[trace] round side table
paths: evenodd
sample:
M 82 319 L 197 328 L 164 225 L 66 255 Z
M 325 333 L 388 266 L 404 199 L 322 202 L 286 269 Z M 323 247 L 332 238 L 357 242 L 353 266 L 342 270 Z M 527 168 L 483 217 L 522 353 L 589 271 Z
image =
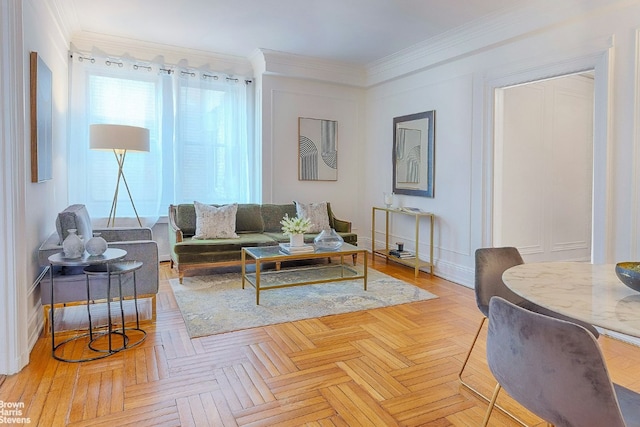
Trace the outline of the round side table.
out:
M 128 254 L 125 250 L 117 248 L 108 248 L 102 255 L 96 256 L 92 256 L 85 252 L 81 257 L 75 258 L 66 258 L 62 252 L 52 255 L 48 258 L 49 264 L 51 299 L 50 323 L 51 329 L 52 357 L 58 360 L 66 362 L 84 362 L 99 359 L 109 355 L 112 353 L 98 354 L 97 356 L 75 359 L 71 359 L 56 355 L 56 350 L 65 344 L 72 341 L 89 336 L 90 332 L 72 337 L 56 344 L 55 335 L 55 290 L 54 283 L 53 266 L 66 266 L 75 267 L 82 266 L 101 265 L 108 271 L 110 271 L 110 265 L 115 262 L 123 258 Z M 108 293 L 110 293 L 111 278 L 109 274 L 108 281 Z M 87 308 L 89 311 L 89 304 Z
M 107 296 L 108 328 L 107 332 L 99 333 L 94 337 L 92 318 L 89 310 L 89 331 L 90 341 L 88 345 L 91 350 L 99 352 L 105 352 L 110 354 L 133 347 L 143 342 L 146 338 L 146 331 L 140 328 L 138 303 L 137 298 L 137 290 L 136 271 L 142 267 L 143 263 L 138 261 L 119 261 L 106 265 L 98 264 L 87 266 L 84 270 L 86 277 L 88 303 L 91 299 L 89 282 L 91 277 L 108 277 L 108 284 L 112 276 L 117 276 L 118 280 L 118 293 L 117 297 L 120 307 L 121 331 L 113 331 L 111 326 L 112 322 L 110 305 L 112 300 L 110 289 Z M 122 276 L 131 273 L 133 280 L 134 302 L 136 321 L 136 327 L 125 327 L 125 319 L 123 303 L 122 284 Z M 98 348 L 93 344 L 105 334 L 108 338 L 108 349 L 102 349 Z M 112 345 L 112 334 L 120 335 L 122 338 L 122 346 L 114 349 Z M 141 337 L 134 342 L 130 342 L 129 337 L 126 331 L 137 331 L 141 333 Z

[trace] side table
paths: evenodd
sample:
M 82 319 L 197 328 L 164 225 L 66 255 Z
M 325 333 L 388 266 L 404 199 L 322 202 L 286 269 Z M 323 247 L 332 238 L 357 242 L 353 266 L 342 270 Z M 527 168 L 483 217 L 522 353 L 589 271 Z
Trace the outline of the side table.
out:
M 111 354 L 121 350 L 133 347 L 143 342 L 146 337 L 146 331 L 140 328 L 137 295 L 136 271 L 142 267 L 143 263 L 138 261 L 120 261 L 107 264 L 96 264 L 85 267 L 84 272 L 86 276 L 88 303 L 90 300 L 90 277 L 95 276 L 107 277 L 109 282 L 111 276 L 118 276 L 118 296 L 121 318 L 121 332 L 116 332 L 112 331 L 111 304 L 111 293 L 107 294 L 108 331 L 105 333 L 101 333 L 94 337 L 91 313 L 88 311 L 89 319 L 89 334 L 90 340 L 88 345 L 91 350 L 98 352 L 105 352 Z M 133 283 L 135 315 L 136 319 L 136 327 L 125 328 L 125 319 L 123 303 L 122 282 L 122 275 L 132 273 Z M 94 347 L 94 343 L 101 337 L 106 335 L 108 338 L 108 349 L 105 350 Z M 112 334 L 114 333 L 122 336 L 123 342 L 123 346 L 113 350 L 112 343 Z M 129 342 L 129 337 L 126 333 L 127 330 L 135 330 L 142 333 L 142 337 L 133 343 Z
M 110 264 L 123 258 L 128 254 L 125 250 L 116 248 L 108 248 L 103 255 L 96 256 L 92 256 L 85 252 L 81 257 L 75 258 L 66 258 L 62 252 L 52 255 L 48 258 L 49 264 L 51 295 L 51 307 L 50 314 L 52 357 L 58 360 L 68 362 L 81 362 L 99 359 L 109 355 L 112 353 L 107 353 L 85 358 L 71 359 L 56 355 L 56 350 L 67 343 L 82 338 L 87 337 L 89 333 L 75 336 L 56 344 L 55 335 L 55 293 L 53 269 L 54 266 L 65 266 L 72 267 L 87 266 L 99 264 L 104 265 L 108 272 L 110 269 Z M 107 288 L 108 295 L 110 295 L 111 275 L 108 275 Z M 90 310 L 89 304 L 86 309 Z

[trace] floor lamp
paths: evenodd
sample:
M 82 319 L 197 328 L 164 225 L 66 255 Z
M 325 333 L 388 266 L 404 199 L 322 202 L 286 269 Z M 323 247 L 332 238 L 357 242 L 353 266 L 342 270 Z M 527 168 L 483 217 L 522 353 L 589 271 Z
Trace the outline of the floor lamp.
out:
M 116 211 L 120 182 L 122 180 L 127 191 L 137 219 L 140 226 L 143 226 L 137 212 L 130 190 L 125 177 L 123 169 L 125 158 L 127 151 L 149 152 L 149 130 L 145 128 L 124 125 L 102 124 L 90 125 L 90 149 L 112 150 L 118 164 L 118 175 L 113 199 L 111 209 L 107 223 L 107 227 L 115 226 Z

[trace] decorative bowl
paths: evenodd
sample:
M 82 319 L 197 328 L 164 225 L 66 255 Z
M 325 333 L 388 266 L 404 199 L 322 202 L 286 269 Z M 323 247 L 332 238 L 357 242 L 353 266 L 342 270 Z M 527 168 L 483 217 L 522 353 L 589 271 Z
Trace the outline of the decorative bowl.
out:
M 634 290 L 640 292 L 640 262 L 621 262 L 616 264 L 615 271 L 617 276 L 625 285 Z

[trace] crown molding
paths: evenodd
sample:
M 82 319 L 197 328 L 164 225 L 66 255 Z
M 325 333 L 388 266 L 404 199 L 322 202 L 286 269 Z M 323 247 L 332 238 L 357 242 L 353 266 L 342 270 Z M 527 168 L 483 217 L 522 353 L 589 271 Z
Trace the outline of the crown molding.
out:
M 364 67 L 354 65 L 340 62 L 321 60 L 321 59 L 266 49 L 258 49 L 252 56 L 254 64 L 263 67 L 263 73 L 273 75 L 282 75 L 297 78 L 322 81 L 359 87 L 364 87 L 366 83 L 366 71 Z
M 249 59 L 236 56 L 219 54 L 200 50 L 183 48 L 175 46 L 155 43 L 120 37 L 88 32 L 76 32 L 71 39 L 73 47 L 81 51 L 90 52 L 99 52 L 115 56 L 131 56 L 140 60 L 157 61 L 160 57 L 166 64 L 179 64 L 196 68 L 207 66 L 213 70 L 231 75 L 239 75 L 247 77 L 253 76 L 252 64 Z
M 627 0 L 564 0 L 560 3 L 556 0 L 540 0 L 488 15 L 472 24 L 449 31 L 383 58 L 367 65 L 367 86 L 373 86 L 406 75 L 454 60 L 470 56 L 481 51 L 505 44 L 544 28 L 561 23 L 577 16 L 593 12 L 595 9 L 627 4 Z

